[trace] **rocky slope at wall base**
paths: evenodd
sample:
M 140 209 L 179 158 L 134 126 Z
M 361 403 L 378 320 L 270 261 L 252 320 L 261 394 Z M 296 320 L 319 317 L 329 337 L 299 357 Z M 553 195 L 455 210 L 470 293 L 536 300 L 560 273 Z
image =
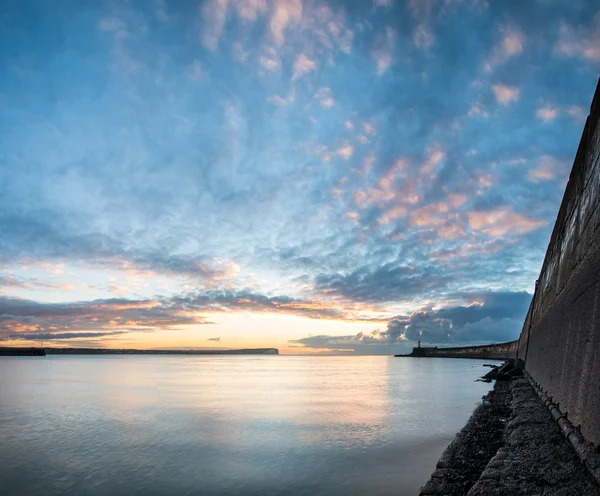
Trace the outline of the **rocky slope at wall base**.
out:
M 600 455 L 593 444 L 585 440 L 579 429 L 573 426 L 566 416 L 560 410 L 559 406 L 553 403 L 551 398 L 531 376 L 531 375 L 525 372 L 527 378 L 543 403 L 560 429 L 563 435 L 572 447 L 579 459 L 586 468 L 591 476 L 600 488 Z
M 421 490 L 421 496 L 504 496 L 508 495 L 537 496 L 600 496 L 600 487 L 590 473 L 590 467 L 596 466 L 590 457 L 584 466 L 572 445 L 565 438 L 561 429 L 526 377 L 519 377 L 508 381 L 497 382 L 492 390 L 443 454 L 431 478 Z

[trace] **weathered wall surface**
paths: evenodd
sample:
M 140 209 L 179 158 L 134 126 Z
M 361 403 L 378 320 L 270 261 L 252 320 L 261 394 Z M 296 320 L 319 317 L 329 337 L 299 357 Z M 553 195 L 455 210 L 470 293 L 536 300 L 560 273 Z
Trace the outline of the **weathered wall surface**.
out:
M 504 343 L 494 344 L 479 346 L 444 348 L 421 348 L 422 356 L 427 357 L 458 358 L 496 359 L 505 359 L 514 358 L 518 347 L 519 341 L 513 341 Z M 413 354 L 415 353 L 416 349 L 414 349 Z
M 580 425 L 583 436 L 600 446 L 600 283 L 600 186 L 600 82 L 585 127 L 538 281 L 533 299 L 518 344 L 518 357 L 524 359 L 526 369 L 553 398 L 575 426 Z

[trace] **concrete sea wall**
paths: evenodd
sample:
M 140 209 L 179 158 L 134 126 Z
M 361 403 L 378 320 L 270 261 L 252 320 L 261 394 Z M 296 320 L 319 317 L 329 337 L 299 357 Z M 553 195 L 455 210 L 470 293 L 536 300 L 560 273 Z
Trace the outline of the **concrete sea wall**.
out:
M 600 445 L 600 150 L 600 86 L 599 82 L 591 107 L 543 264 L 534 295 L 518 343 L 518 357 L 525 361 L 525 368 L 575 426 L 580 426 L 582 435 L 596 445 Z
M 406 356 L 417 357 L 461 358 L 486 359 L 510 359 L 515 357 L 519 341 L 510 342 L 477 346 L 455 347 L 449 348 L 427 347 L 413 348 L 413 352 Z

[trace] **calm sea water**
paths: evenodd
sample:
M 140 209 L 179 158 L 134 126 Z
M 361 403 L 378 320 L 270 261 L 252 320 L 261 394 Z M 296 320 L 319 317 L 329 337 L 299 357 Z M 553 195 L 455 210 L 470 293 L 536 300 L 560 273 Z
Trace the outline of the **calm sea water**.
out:
M 386 357 L 226 356 L 191 357 L 169 356 L 0 358 L 0 494 L 5 495 L 246 495 L 414 495 L 429 476 L 442 451 L 465 422 L 490 385 L 473 381 L 485 371 L 480 360 L 410 359 Z

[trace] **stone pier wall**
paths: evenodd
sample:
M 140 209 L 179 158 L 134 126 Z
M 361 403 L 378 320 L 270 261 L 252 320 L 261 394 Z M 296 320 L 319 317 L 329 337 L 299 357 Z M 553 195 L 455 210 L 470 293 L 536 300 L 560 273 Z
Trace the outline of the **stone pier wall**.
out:
M 504 343 L 475 346 L 444 348 L 430 347 L 414 348 L 410 356 L 419 357 L 464 358 L 485 359 L 508 359 L 515 358 L 517 351 L 519 341 L 513 341 Z
M 518 357 L 525 360 L 525 368 L 567 416 L 574 426 L 580 426 L 582 434 L 596 445 L 600 445 L 600 150 L 600 87 L 599 83 L 585 127 L 543 264 L 534 295 L 518 344 Z

